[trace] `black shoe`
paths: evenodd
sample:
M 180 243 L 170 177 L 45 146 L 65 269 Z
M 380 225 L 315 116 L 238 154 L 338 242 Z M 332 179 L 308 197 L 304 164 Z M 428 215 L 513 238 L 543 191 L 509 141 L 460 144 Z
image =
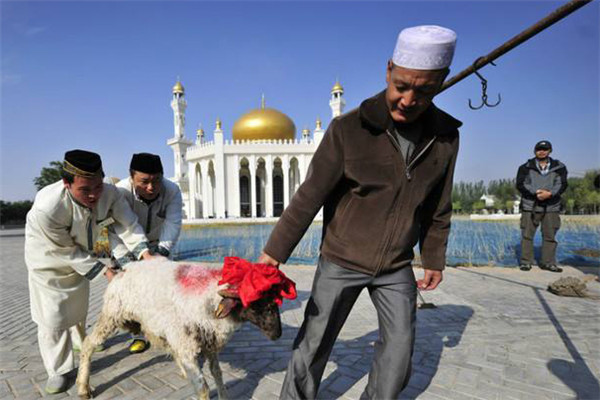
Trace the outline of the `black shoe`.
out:
M 533 267 L 529 264 L 521 264 L 520 266 L 520 270 L 525 271 L 530 271 L 532 268 Z
M 557 265 L 550 264 L 548 265 L 541 265 L 540 268 L 544 270 L 547 270 L 553 272 L 560 273 L 564 270 L 563 269 L 556 266 Z

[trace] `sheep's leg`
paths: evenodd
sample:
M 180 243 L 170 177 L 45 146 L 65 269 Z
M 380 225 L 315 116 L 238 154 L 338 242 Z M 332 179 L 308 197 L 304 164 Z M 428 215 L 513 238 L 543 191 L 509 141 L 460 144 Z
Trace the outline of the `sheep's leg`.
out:
M 90 369 L 91 357 L 96 347 L 104 342 L 118 327 L 116 320 L 106 314 L 101 313 L 96 324 L 93 329 L 92 333 L 85 338 L 81 347 L 79 365 L 76 383 L 78 395 L 83 398 L 91 398 L 91 389 L 89 385 Z
M 173 356 L 174 360 L 175 360 L 176 364 L 180 370 L 181 374 L 181 376 L 185 379 L 189 378 L 187 372 L 179 358 L 175 356 Z
M 189 379 L 193 385 L 197 393 L 199 400 L 209 400 L 210 394 L 209 388 L 205 378 L 202 372 L 202 368 L 201 364 L 197 361 L 194 355 L 187 355 L 180 358 Z
M 207 358 L 209 362 L 210 371 L 215 381 L 217 386 L 218 396 L 219 400 L 227 400 L 228 396 L 226 388 L 223 381 L 222 373 L 217 355 L 218 354 L 210 353 L 212 354 L 207 354 Z

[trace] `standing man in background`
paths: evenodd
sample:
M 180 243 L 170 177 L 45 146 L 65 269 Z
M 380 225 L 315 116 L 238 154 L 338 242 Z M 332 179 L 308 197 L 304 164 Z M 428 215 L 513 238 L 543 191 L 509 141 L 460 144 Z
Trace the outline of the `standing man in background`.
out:
M 367 287 L 377 313 L 379 322 L 379 338 L 376 342 L 373 363 L 362 399 L 396 399 L 407 384 L 411 374 L 411 359 L 415 340 L 416 289 L 434 290 L 441 281 L 450 226 L 452 181 L 458 149 L 458 128 L 461 123 L 431 103 L 448 74 L 456 43 L 456 34 L 452 30 L 437 26 L 419 26 L 403 30 L 399 35 L 393 57 L 387 64 L 386 75 L 387 89 L 366 100 L 358 108 L 333 120 L 313 158 L 306 178 L 272 232 L 259 261 L 273 265 L 286 262 L 320 208 L 325 207 L 321 253 L 303 323 L 296 339 L 281 393 L 281 399 L 316 399 L 325 366 L 337 337 L 360 292 Z M 411 264 L 414 257 L 413 247 L 420 242 L 424 278 L 416 282 Z
M 163 178 L 163 167 L 159 156 L 148 153 L 133 154 L 130 164 L 130 176 L 117 184 L 118 189 L 138 218 L 139 224 L 143 227 L 150 246 L 150 251 L 154 254 L 159 254 L 165 257 L 169 257 L 179 237 L 182 223 L 182 196 L 179 188 L 175 183 Z M 109 229 L 109 238 L 115 265 L 120 267 L 135 259 L 135 255 L 131 253 L 115 232 Z M 143 335 L 134 335 L 129 349 L 131 353 L 140 353 L 146 350 L 148 346 L 147 341 Z
M 63 164 L 62 180 L 43 188 L 37 193 L 32 208 L 27 215 L 25 234 L 25 261 L 27 266 L 32 319 L 38 325 L 38 340 L 41 356 L 48 376 L 45 391 L 52 394 L 66 391 L 67 373 L 74 369 L 73 349 L 80 348 L 84 338 L 89 299 L 89 281 L 103 274 L 110 280 L 115 273 L 97 259 L 93 252 L 94 243 L 103 227 L 111 227 L 137 260 L 154 258 L 150 253 L 145 235 L 134 213 L 113 185 L 103 183 L 104 174 L 99 154 L 82 150 L 66 151 Z
M 534 150 L 535 157 L 519 167 L 516 180 L 516 185 L 521 195 L 521 231 L 522 235 L 520 269 L 524 271 L 530 271 L 534 262 L 533 239 L 538 226 L 541 224 L 542 238 L 542 253 L 539 267 L 543 269 L 559 273 L 563 270 L 557 266 L 556 257 L 557 242 L 555 236 L 560 227 L 561 195 L 567 188 L 567 167 L 558 160 L 548 157 L 552 151 L 552 144 L 546 140 L 542 140 L 535 145 Z

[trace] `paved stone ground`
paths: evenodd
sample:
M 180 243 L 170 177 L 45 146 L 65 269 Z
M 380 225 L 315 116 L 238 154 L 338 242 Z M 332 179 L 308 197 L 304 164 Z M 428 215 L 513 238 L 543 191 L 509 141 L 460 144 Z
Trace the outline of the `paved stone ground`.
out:
M 413 376 L 402 398 L 416 399 L 598 399 L 600 391 L 600 301 L 576 298 L 560 298 L 547 292 L 546 286 L 560 275 L 535 269 L 528 273 L 506 268 L 461 268 L 447 268 L 444 283 L 437 291 L 424 293 L 426 301 L 435 303 L 437 309 L 419 309 Z M 0 399 L 30 399 L 48 396 L 42 391 L 46 377 L 37 348 L 36 327 L 30 320 L 22 235 L 0 237 Z M 302 311 L 309 295 L 314 269 L 308 266 L 286 266 L 282 269 L 297 282 L 300 298 L 283 306 L 284 331 L 281 340 L 270 342 L 251 326 L 246 326 L 236 334 L 221 355 L 224 375 L 231 399 L 277 399 L 293 340 L 303 317 Z M 180 377 L 174 363 L 159 351 L 152 349 L 140 355 L 129 355 L 126 346 L 127 336 L 123 332 L 108 341 L 108 350 L 94 355 L 92 382 L 98 399 L 187 399 L 193 396 L 192 386 Z M 365 385 L 373 352 L 372 346 L 377 337 L 377 320 L 368 295 L 363 292 L 341 333 L 326 370 L 319 397 L 323 399 L 358 399 Z M 93 284 L 89 323 L 93 324 L 101 304 L 101 295 L 106 283 L 102 281 Z M 75 397 L 75 388 L 71 387 L 68 393 L 52 396 L 57 399 Z M 581 271 L 567 267 L 562 275 L 581 276 Z M 595 294 L 600 294 L 600 284 L 594 282 L 588 285 Z M 216 398 L 213 381 L 208 380 L 212 388 L 211 397 Z

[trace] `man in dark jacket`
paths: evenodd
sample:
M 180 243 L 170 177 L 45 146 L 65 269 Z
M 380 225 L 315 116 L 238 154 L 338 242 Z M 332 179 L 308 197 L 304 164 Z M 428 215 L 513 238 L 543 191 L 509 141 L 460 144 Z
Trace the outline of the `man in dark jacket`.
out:
M 431 102 L 448 74 L 457 35 L 451 30 L 436 26 L 419 26 L 401 31 L 392 59 L 387 64 L 386 90 L 364 101 L 358 108 L 333 120 L 313 158 L 305 181 L 297 191 L 272 233 L 260 261 L 274 265 L 286 262 L 320 208 L 324 206 L 324 216 L 321 254 L 303 324 L 296 339 L 281 394 L 282 399 L 316 399 L 322 374 L 337 336 L 362 289 L 367 288 L 377 311 L 379 322 L 379 339 L 375 345 L 375 356 L 363 398 L 376 399 L 395 399 L 409 381 L 414 343 L 417 289 L 432 290 L 441 282 L 450 225 L 452 180 L 458 149 L 458 129 L 460 122 L 434 106 Z M 414 256 L 413 248 L 419 241 L 425 277 L 416 282 L 411 265 Z
M 541 223 L 541 228 L 543 241 L 540 268 L 554 272 L 562 272 L 562 269 L 557 266 L 555 257 L 557 244 L 555 237 L 560 226 L 561 194 L 567 189 L 567 167 L 559 161 L 548 157 L 552 150 L 552 144 L 546 140 L 542 140 L 535 145 L 534 150 L 535 156 L 519 167 L 516 180 L 517 189 L 521 192 L 521 229 L 522 235 L 520 269 L 524 271 L 529 271 L 534 263 L 533 240 L 537 228 Z

